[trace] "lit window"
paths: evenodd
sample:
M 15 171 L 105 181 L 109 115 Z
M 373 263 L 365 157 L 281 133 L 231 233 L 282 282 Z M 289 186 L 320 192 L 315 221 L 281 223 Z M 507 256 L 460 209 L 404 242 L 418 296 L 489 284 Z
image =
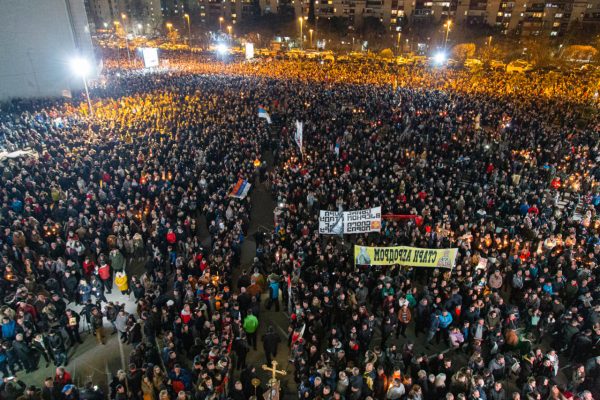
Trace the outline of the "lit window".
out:
M 550 34 L 550 36 L 557 36 L 558 34 L 558 32 L 556 31 L 552 31 Z
M 425 2 L 424 5 L 426 7 L 431 7 L 433 4 L 433 2 Z
M 394 15 L 396 15 L 398 11 L 396 10 L 391 10 L 391 14 Z
M 502 12 L 498 12 L 497 15 L 497 16 L 502 17 L 503 15 L 503 13 Z M 467 14 L 465 11 L 465 16 Z
M 398 17 L 404 17 L 404 15 L 405 15 L 403 10 L 398 10 Z
M 556 13 L 555 16 L 555 18 L 561 18 L 563 17 L 563 13 Z
M 553 25 L 553 27 L 559 27 L 560 26 L 560 22 L 554 22 Z
M 395 24 L 396 23 L 396 19 L 394 18 L 393 17 L 390 21 L 391 24 Z

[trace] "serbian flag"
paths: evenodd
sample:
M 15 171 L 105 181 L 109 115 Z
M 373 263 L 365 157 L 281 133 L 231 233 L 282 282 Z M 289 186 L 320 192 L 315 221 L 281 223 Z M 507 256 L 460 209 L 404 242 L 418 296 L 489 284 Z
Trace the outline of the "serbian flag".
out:
M 233 187 L 230 193 L 229 194 L 230 197 L 232 197 L 240 199 L 244 199 L 247 195 L 251 187 L 251 185 L 247 180 L 239 179 L 235 185 Z
M 265 109 L 261 106 L 259 106 L 258 109 L 258 117 L 266 119 L 269 124 L 271 124 L 271 120 L 270 116 Z

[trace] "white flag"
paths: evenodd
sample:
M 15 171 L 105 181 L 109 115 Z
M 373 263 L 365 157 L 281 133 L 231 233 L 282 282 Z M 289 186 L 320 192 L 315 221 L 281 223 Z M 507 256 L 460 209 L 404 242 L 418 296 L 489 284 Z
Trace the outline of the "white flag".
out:
M 303 123 L 299 121 L 296 121 L 296 126 L 295 141 L 299 148 L 301 153 L 303 153 Z

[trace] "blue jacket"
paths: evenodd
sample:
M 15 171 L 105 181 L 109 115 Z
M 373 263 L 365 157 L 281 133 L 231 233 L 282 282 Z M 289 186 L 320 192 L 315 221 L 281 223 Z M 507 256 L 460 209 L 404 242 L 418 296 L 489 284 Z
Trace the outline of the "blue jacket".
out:
M 192 388 L 192 378 L 189 372 L 181 367 L 181 370 L 179 376 L 176 375 L 174 370 L 169 373 L 169 379 L 173 380 L 177 380 L 181 381 L 184 385 L 186 390 L 191 390 Z
M 446 328 L 452 323 L 453 319 L 451 314 L 449 313 L 448 312 L 446 316 L 443 315 L 443 314 L 439 316 L 439 323 L 441 328 Z
M 8 323 L 2 324 L 2 338 L 5 340 L 14 340 L 16 335 L 16 323 L 14 320 L 10 320 Z
M 278 299 L 279 295 L 279 282 L 273 281 L 269 283 L 270 291 L 270 295 L 271 299 Z

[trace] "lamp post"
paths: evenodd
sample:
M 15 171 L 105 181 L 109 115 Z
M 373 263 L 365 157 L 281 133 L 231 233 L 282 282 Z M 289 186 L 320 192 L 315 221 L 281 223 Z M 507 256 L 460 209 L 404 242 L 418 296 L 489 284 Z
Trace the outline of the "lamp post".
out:
M 219 31 L 222 32 L 222 24 L 224 20 L 224 18 L 223 17 L 219 17 Z
M 228 25 L 227 28 L 230 40 L 231 42 L 232 38 L 232 26 L 230 25 Z
M 123 22 L 124 37 L 125 39 L 126 47 L 128 58 L 128 63 L 131 64 L 131 59 L 129 47 L 128 43 L 127 32 L 127 23 L 126 25 L 127 15 L 123 13 L 121 14 L 121 18 Z
M 447 44 L 449 32 L 453 21 L 449 20 L 444 24 L 444 26 L 446 29 L 446 31 L 444 43 L 444 51 L 447 47 Z
M 317 50 L 318 48 L 318 26 L 319 16 L 316 16 L 315 19 L 315 40 L 317 43 Z M 316 4 L 318 4 L 318 0 L 316 0 L 315 3 Z
M 303 48 L 303 18 L 301 17 L 299 17 L 300 27 L 300 46 L 302 50 Z
M 118 34 L 120 23 L 119 21 L 115 20 L 113 23 L 115 27 L 115 36 L 117 36 L 117 41 L 118 43 Z M 119 68 L 120 68 L 120 47 L 117 43 L 117 49 L 118 55 L 117 60 Z
M 313 45 L 313 29 L 309 29 L 310 41 L 310 46 L 312 49 Z
M 71 65 L 73 70 L 77 75 L 81 76 L 83 81 L 90 114 L 93 117 L 94 113 L 91 101 L 87 84 L 87 76 L 89 72 L 90 67 L 88 62 L 85 58 L 78 57 L 72 60 Z
M 402 33 L 400 32 L 398 32 L 397 39 L 397 47 L 398 55 L 400 55 L 401 51 L 401 37 Z
M 188 27 L 188 45 L 190 48 L 191 51 L 191 30 L 190 17 L 188 13 L 184 14 L 184 18 L 186 19 Z

